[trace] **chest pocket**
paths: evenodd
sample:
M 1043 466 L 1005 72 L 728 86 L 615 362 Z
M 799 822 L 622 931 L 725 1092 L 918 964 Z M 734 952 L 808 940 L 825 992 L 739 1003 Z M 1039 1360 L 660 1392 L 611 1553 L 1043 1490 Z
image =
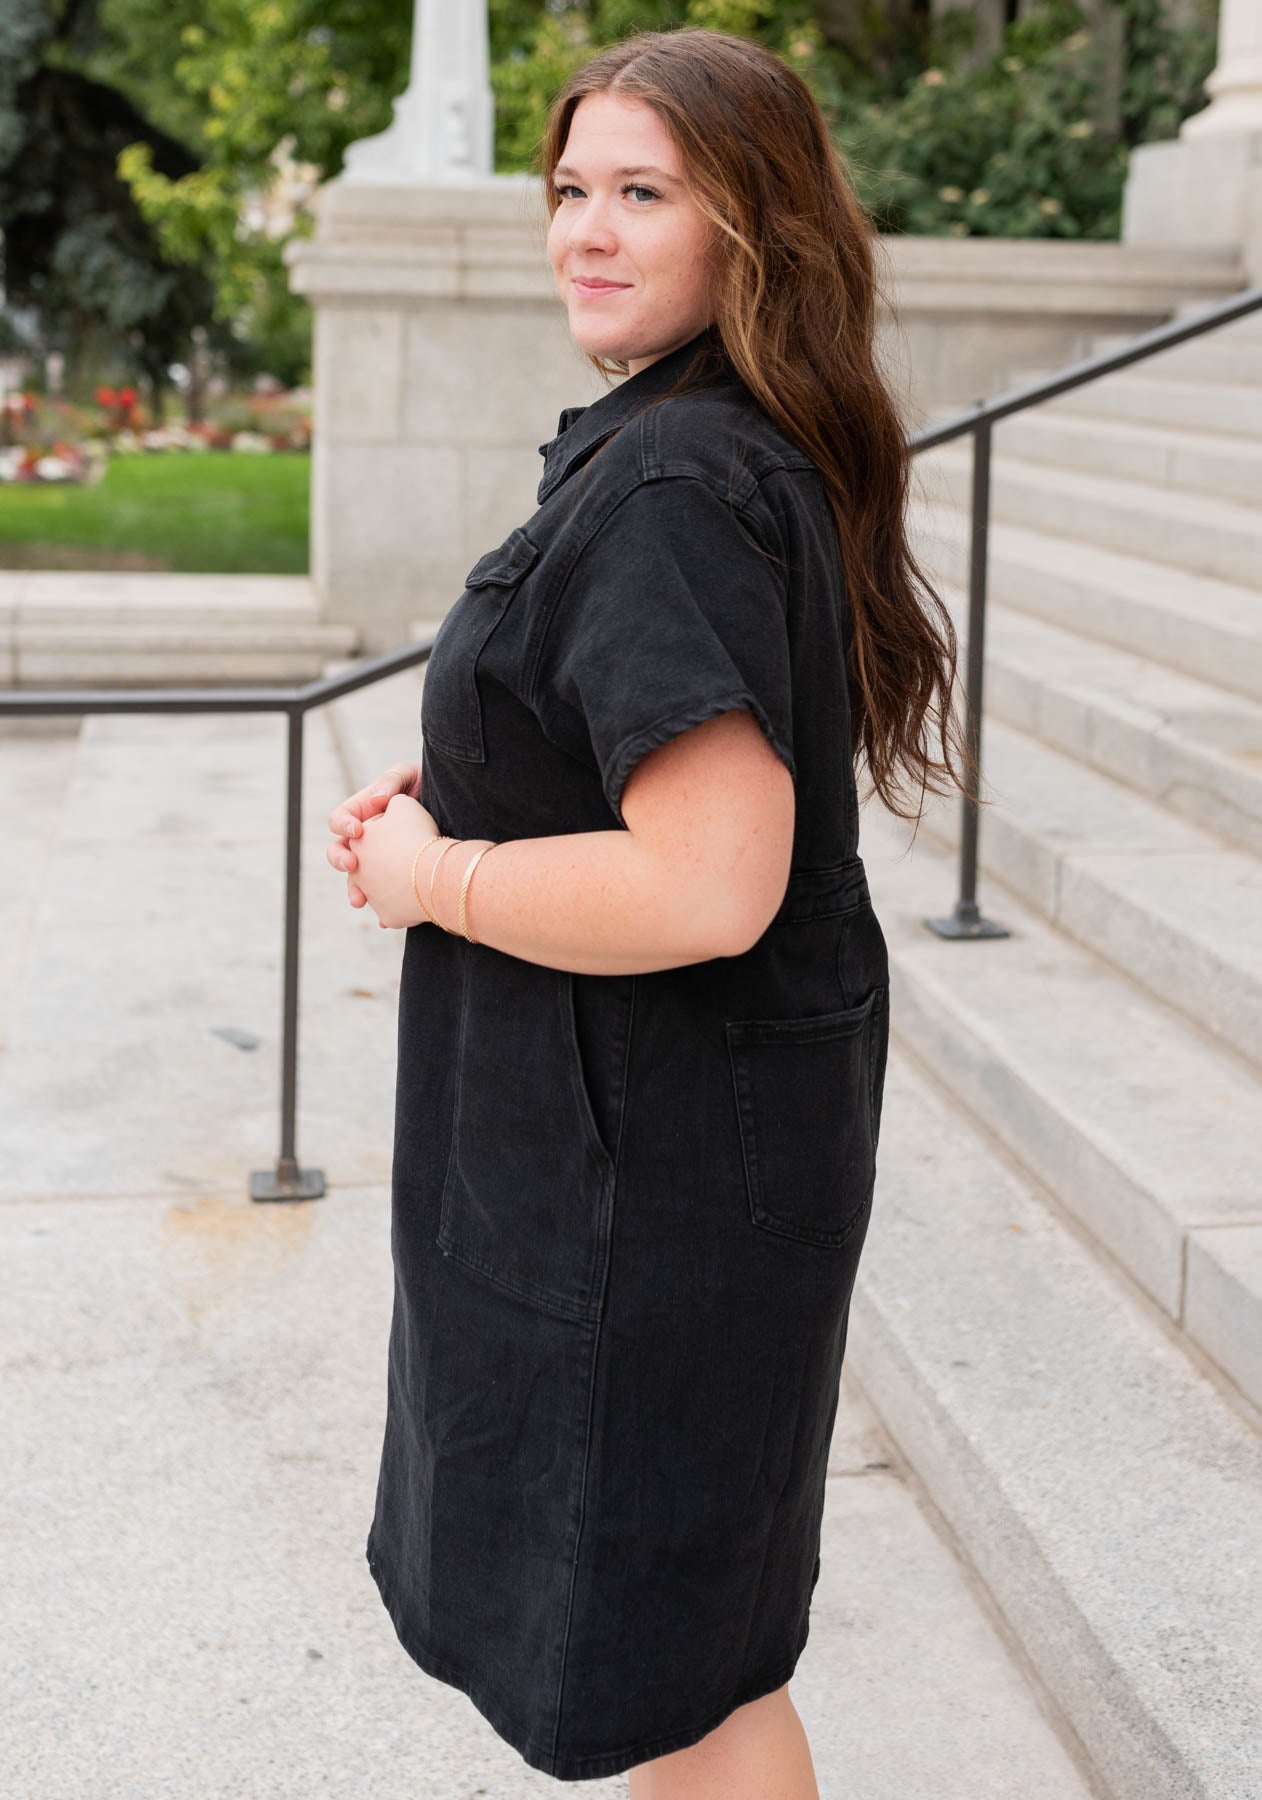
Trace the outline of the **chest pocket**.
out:
M 482 709 L 477 683 L 477 661 L 522 581 L 540 553 L 538 546 L 517 527 L 501 545 L 483 555 L 468 573 L 463 595 L 449 610 L 437 634 L 425 672 L 421 720 L 423 739 L 451 757 L 472 762 L 486 761 Z

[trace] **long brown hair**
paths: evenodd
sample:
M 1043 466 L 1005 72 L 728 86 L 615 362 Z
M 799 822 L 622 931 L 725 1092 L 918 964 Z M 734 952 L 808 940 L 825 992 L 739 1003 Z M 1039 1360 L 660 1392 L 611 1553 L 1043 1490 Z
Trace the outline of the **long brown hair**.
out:
M 925 789 L 943 795 L 972 763 L 968 739 L 952 709 L 958 647 L 952 618 L 910 550 L 905 522 L 911 459 L 905 426 L 876 359 L 878 233 L 860 202 L 807 83 L 773 51 L 749 39 L 700 27 L 635 32 L 595 54 L 568 78 L 552 102 L 536 160 L 551 218 L 561 199 L 552 183 L 579 100 L 596 91 L 646 101 L 659 113 L 679 149 L 693 198 L 715 229 L 712 337 L 772 420 L 819 467 L 834 514 L 853 621 L 850 652 L 851 754 L 862 752 L 875 790 L 896 816 L 920 819 Z M 588 359 L 602 374 L 625 373 L 627 365 L 589 354 Z M 914 814 L 899 804 L 906 782 L 920 793 Z M 931 755 L 931 725 L 936 728 L 941 758 Z

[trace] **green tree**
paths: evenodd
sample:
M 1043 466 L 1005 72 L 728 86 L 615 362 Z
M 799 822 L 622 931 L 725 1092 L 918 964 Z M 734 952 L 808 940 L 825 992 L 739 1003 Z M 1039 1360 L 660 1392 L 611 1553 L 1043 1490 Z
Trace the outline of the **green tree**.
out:
M 1175 27 L 1158 10 L 1158 0 L 1120 0 L 1122 67 L 1117 123 L 1100 123 L 1100 97 L 1108 83 L 1110 46 L 1092 31 L 1075 0 L 1047 0 L 1006 29 L 1001 53 L 977 68 L 963 56 L 946 54 L 919 73 L 898 95 L 843 108 L 833 122 L 861 196 L 884 231 L 923 234 L 1116 239 L 1130 151 L 1134 144 L 1174 134 L 1181 120 L 1205 102 L 1203 82 L 1213 65 L 1215 46 L 1211 7 L 1199 23 Z
M 270 187 L 285 153 L 323 180 L 339 173 L 347 144 L 384 130 L 409 73 L 412 9 L 407 0 L 46 0 L 0 0 L 0 222 L 6 229 L 11 292 L 35 299 L 80 332 L 88 318 L 138 341 L 149 364 L 164 361 L 195 319 L 205 319 L 239 368 L 268 367 L 289 381 L 302 377 L 309 354 L 310 308 L 289 293 L 281 241 L 247 224 L 250 197 Z M 967 17 L 957 10 L 930 24 L 900 0 L 490 0 L 491 77 L 496 106 L 496 167 L 504 173 L 532 168 L 547 108 L 561 81 L 594 50 L 634 29 L 696 24 L 754 36 L 778 50 L 813 86 L 872 213 L 885 230 L 966 234 L 1109 236 L 1116 233 L 1129 146 L 1172 131 L 1200 103 L 1213 52 L 1213 0 L 1200 0 L 1205 16 L 1189 29 L 1171 27 L 1162 0 L 1114 0 L 1124 43 L 1117 129 L 1099 122 L 1102 63 L 1074 0 L 1050 0 L 1008 29 L 1002 54 L 981 69 L 969 65 Z M 292 230 L 310 232 L 311 216 L 301 212 Z
M 120 91 L 72 66 L 94 42 L 98 23 L 89 0 L 0 0 L 0 225 L 4 233 L 5 289 L 9 305 L 37 307 L 47 343 L 65 350 L 70 371 L 90 360 L 103 344 L 123 345 L 127 362 L 161 387 L 169 361 L 184 352 L 192 326 L 209 316 L 214 296 L 205 270 L 169 263 L 134 197 L 115 174 L 114 159 L 130 144 L 143 143 L 154 167 L 171 181 L 181 181 L 196 168 L 196 159 L 178 139 L 149 122 Z
M 196 168 L 175 177 L 162 168 L 140 140 L 119 158 L 119 172 L 170 261 L 208 270 L 214 285 L 214 317 L 234 334 L 234 359 L 242 367 L 262 367 L 292 383 L 308 373 L 311 317 L 307 303 L 289 292 L 280 240 L 244 223 L 249 198 L 272 185 L 282 153 L 313 166 L 320 180 L 339 171 L 346 143 L 383 129 L 410 59 L 411 10 L 396 0 L 171 0 L 159 10 L 148 0 L 98 0 L 106 41 L 96 55 L 114 82 L 153 118 L 171 129 L 187 130 L 199 156 Z M 311 218 L 302 214 L 292 231 L 308 234 Z
M 136 206 L 170 263 L 208 269 L 214 281 L 216 318 L 232 328 L 273 371 L 291 380 L 310 346 L 307 304 L 289 294 L 279 242 L 241 226 L 245 201 L 272 181 L 278 147 L 324 180 L 339 173 L 346 144 L 384 129 L 409 71 L 412 9 L 396 0 L 171 0 L 159 10 L 148 0 L 97 0 L 101 34 L 91 48 L 91 67 L 162 129 L 187 136 L 197 164 L 178 173 L 163 167 L 144 136 L 122 152 L 117 165 Z M 598 45 L 615 40 L 636 26 L 665 27 L 687 23 L 760 35 L 809 72 L 826 54 L 811 0 L 601 0 L 560 8 L 535 0 L 490 0 L 492 82 L 496 100 L 496 168 L 506 172 L 530 167 L 547 106 L 560 81 Z M 311 220 L 303 216 L 293 230 L 309 233 Z

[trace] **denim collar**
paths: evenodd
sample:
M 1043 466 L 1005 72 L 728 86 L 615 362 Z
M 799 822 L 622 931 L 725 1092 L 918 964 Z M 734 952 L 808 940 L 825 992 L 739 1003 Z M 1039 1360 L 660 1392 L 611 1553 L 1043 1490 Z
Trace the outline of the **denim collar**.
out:
M 545 460 L 537 497 L 540 504 L 563 482 L 575 465 L 647 404 L 668 393 L 696 361 L 696 380 L 687 385 L 707 386 L 738 380 L 711 327 L 706 327 L 690 340 L 622 381 L 591 404 L 565 407 L 559 415 L 557 436 L 537 448 Z

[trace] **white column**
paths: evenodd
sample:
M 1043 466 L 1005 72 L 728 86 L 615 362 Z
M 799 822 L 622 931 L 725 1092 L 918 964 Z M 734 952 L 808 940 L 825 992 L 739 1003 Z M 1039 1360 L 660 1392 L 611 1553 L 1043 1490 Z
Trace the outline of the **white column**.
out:
M 1206 83 L 1212 104 L 1184 121 L 1180 134 L 1184 139 L 1218 135 L 1262 132 L 1262 0 L 1221 0 L 1218 42 L 1218 64 Z
M 493 170 L 493 100 L 488 74 L 487 0 L 416 0 L 409 86 L 394 102 L 394 121 L 383 133 L 348 145 L 341 181 L 353 184 L 438 183 L 489 180 Z

